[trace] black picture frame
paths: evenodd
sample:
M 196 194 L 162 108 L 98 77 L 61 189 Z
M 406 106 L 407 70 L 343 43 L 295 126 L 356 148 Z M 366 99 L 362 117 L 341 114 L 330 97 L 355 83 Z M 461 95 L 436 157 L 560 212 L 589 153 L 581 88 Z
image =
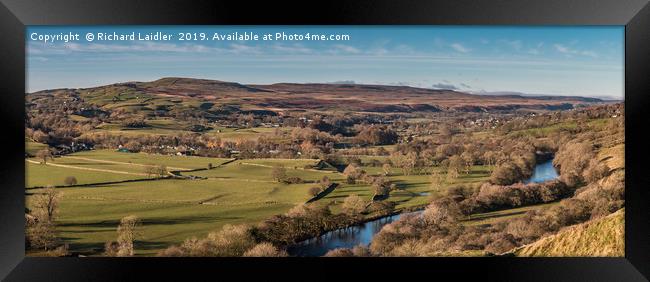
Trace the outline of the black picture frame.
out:
M 650 90 L 650 7 L 647 0 L 572 0 L 504 0 L 482 1 L 459 0 L 435 1 L 331 1 L 294 3 L 269 1 L 257 3 L 250 1 L 148 1 L 30 0 L 0 0 L 0 113 L 3 124 L 3 151 L 0 169 L 0 277 L 8 281 L 132 280 L 153 278 L 152 274 L 165 280 L 198 278 L 201 274 L 211 280 L 231 280 L 224 272 L 237 272 L 248 281 L 254 274 L 263 280 L 311 280 L 329 277 L 336 279 L 352 273 L 362 273 L 373 276 L 412 279 L 431 279 L 449 277 L 502 281 L 646 281 L 650 275 L 650 178 L 643 164 L 650 155 L 644 134 L 647 127 Z M 625 32 L 626 190 L 625 258 L 402 258 L 284 258 L 280 259 L 228 258 L 45 258 L 24 257 L 24 150 L 25 26 L 30 25 L 133 25 L 197 24 L 204 25 L 251 25 L 263 24 L 286 25 L 374 25 L 378 24 L 439 25 L 625 25 Z

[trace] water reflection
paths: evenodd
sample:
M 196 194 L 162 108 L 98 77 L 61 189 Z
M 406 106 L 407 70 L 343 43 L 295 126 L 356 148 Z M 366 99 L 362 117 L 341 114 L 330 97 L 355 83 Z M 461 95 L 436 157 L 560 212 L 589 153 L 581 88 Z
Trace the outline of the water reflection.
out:
M 301 242 L 287 249 L 291 256 L 321 256 L 325 254 L 329 251 L 338 248 L 352 248 L 358 245 L 369 245 L 374 235 L 380 231 L 383 226 L 400 218 L 403 214 L 399 214 L 391 216 L 385 217 L 364 223 L 364 224 L 336 230 L 324 234 L 324 235 Z
M 535 167 L 533 174 L 530 179 L 526 180 L 525 183 L 539 183 L 555 179 L 559 176 L 552 163 L 553 159 L 537 164 Z

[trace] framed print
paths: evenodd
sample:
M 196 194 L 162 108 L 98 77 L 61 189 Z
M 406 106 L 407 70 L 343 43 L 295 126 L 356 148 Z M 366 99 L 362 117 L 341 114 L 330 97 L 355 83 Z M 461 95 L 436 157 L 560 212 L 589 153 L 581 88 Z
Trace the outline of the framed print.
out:
M 191 275 L 255 275 L 265 280 L 294 279 L 293 270 L 312 271 L 336 278 L 352 273 L 401 277 L 410 271 L 418 275 L 452 275 L 492 280 L 645 281 L 648 276 L 648 215 L 645 165 L 648 150 L 643 137 L 646 119 L 650 9 L 645 1 L 574 1 L 411 2 L 395 3 L 387 1 L 305 4 L 274 3 L 119 1 L 2 1 L 2 112 L 7 141 L 2 166 L 2 275 L 9 281 L 38 280 L 140 280 L 155 272 L 175 281 Z

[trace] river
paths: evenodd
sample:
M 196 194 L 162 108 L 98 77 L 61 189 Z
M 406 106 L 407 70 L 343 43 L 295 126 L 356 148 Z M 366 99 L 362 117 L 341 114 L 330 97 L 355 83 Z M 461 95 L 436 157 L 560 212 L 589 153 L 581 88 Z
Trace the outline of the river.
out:
M 292 256 L 310 257 L 317 256 L 322 256 L 331 250 L 338 248 L 352 248 L 360 244 L 368 246 L 372 240 L 375 234 L 379 232 L 383 226 L 399 219 L 403 214 L 398 214 L 369 221 L 362 224 L 328 232 L 318 237 L 303 241 L 291 246 L 287 249 L 288 253 Z M 553 159 L 551 159 L 537 164 L 532 176 L 524 183 L 537 183 L 551 180 L 557 178 L 558 174 L 552 163 Z M 419 213 L 422 211 L 417 211 L 412 213 Z
M 304 257 L 321 256 L 325 254 L 329 251 L 338 248 L 352 248 L 361 244 L 366 246 L 370 244 L 374 235 L 378 233 L 383 226 L 399 219 L 404 214 L 398 214 L 390 216 L 384 217 L 363 223 L 363 224 L 349 227 L 328 232 L 318 237 L 303 241 L 295 245 L 291 246 L 287 249 L 288 253 L 293 256 L 300 256 Z M 410 213 L 419 213 L 419 211 Z
M 539 183 L 555 179 L 559 176 L 553 164 L 553 159 L 551 159 L 540 163 L 536 165 L 534 171 L 532 175 L 528 180 L 524 181 L 524 183 Z

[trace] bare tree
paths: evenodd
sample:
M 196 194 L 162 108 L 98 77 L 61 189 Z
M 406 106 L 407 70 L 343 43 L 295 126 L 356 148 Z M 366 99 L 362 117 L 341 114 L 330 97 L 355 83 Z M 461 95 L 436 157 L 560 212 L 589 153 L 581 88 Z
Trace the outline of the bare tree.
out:
M 145 166 L 144 171 L 147 175 L 148 178 L 152 178 L 153 177 L 157 174 L 156 171 L 156 166 L 152 164 L 150 164 Z
M 48 159 L 50 159 L 51 160 L 53 156 L 52 152 L 48 149 L 42 149 L 37 152 L 36 155 L 37 158 L 42 159 L 42 163 L 45 164 L 46 164 Z
M 140 234 L 141 221 L 137 216 L 131 215 L 125 217 L 120 220 L 120 223 L 117 229 L 118 236 L 117 240 L 118 250 L 116 254 L 118 256 L 134 256 L 134 242 Z
M 287 173 L 286 168 L 282 167 L 284 166 L 277 165 L 273 168 L 272 172 L 272 176 L 276 181 L 280 182 L 284 181 L 287 177 Z
M 382 177 L 378 177 L 372 180 L 372 186 L 375 194 L 378 195 L 387 196 L 391 190 L 391 188 L 396 187 L 396 186 L 391 185 L 391 182 L 386 178 Z
M 38 248 L 43 249 L 46 251 L 57 245 L 58 240 L 56 236 L 56 232 L 55 228 L 54 223 L 46 221 L 37 221 L 30 223 L 26 226 L 26 235 L 29 247 L 34 248 Z
M 382 168 L 384 175 L 385 176 L 389 176 L 391 171 L 391 165 L 387 163 L 386 163 L 384 164 L 383 164 Z
M 344 212 L 350 215 L 357 215 L 363 212 L 365 209 L 367 203 L 362 198 L 355 194 L 352 194 L 345 198 L 342 207 L 344 211 Z
M 454 182 L 459 176 L 459 174 L 458 170 L 450 168 L 449 167 L 447 174 L 446 181 L 452 183 L 450 182 Z
M 35 195 L 33 199 L 33 214 L 37 217 L 39 221 L 53 222 L 58 211 L 59 201 L 61 193 L 52 186 L 48 186 L 48 187 L 44 189 L 42 193 Z
M 156 168 L 156 173 L 158 177 L 162 178 L 166 176 L 168 172 L 166 165 L 158 165 Z
M 353 164 L 349 164 L 344 170 L 343 173 L 346 177 L 350 177 L 355 179 L 358 178 L 359 174 L 360 174 L 360 170 L 357 166 Z
M 327 176 L 323 176 L 320 181 L 319 183 L 320 185 L 323 189 L 327 189 L 332 183 L 329 177 Z
M 60 196 L 60 192 L 56 191 L 52 186 L 48 186 L 41 194 L 38 194 L 33 197 L 33 203 L 32 214 L 35 218 L 27 223 L 26 234 L 30 246 L 47 250 L 56 245 L 58 241 L 57 239 L 54 221 L 58 211 L 58 205 Z
M 439 192 L 441 187 L 444 181 L 444 179 L 442 175 L 439 171 L 434 169 L 430 175 L 429 178 L 430 184 L 430 188 L 434 190 Z

